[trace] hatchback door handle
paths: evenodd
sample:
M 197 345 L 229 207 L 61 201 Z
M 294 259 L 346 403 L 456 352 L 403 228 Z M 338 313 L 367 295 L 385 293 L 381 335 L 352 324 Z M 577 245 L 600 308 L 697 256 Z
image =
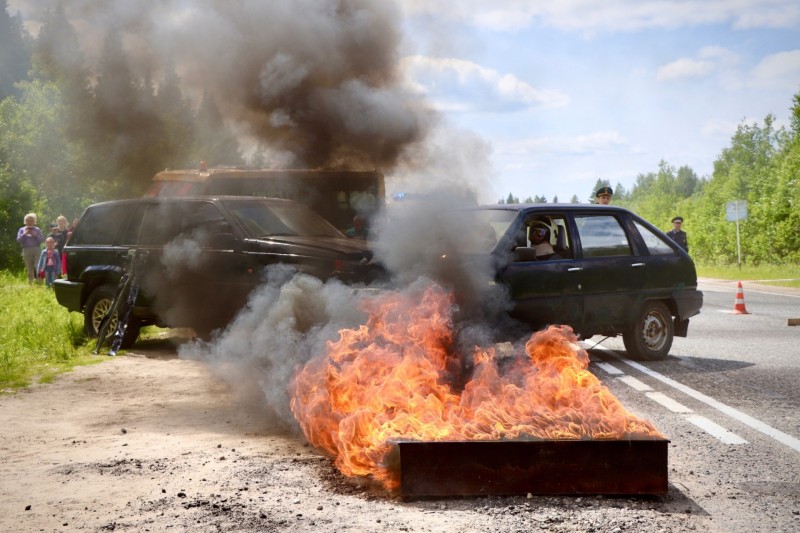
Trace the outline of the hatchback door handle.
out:
M 637 268 L 642 267 L 646 264 L 639 262 L 641 263 L 634 263 L 631 265 L 633 268 Z

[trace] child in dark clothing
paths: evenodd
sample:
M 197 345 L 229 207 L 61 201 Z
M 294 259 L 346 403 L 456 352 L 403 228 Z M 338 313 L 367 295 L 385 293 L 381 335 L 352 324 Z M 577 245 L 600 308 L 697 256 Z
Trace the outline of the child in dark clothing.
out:
M 67 230 L 66 225 L 63 230 L 58 226 L 53 226 L 49 235 L 47 236 L 53 238 L 55 242 L 56 249 L 61 253 L 66 242 L 67 236 Z
M 50 235 L 55 240 L 56 248 L 62 260 L 62 269 L 61 274 L 66 274 L 66 266 L 65 255 L 63 251 L 65 245 L 70 231 L 67 225 L 67 219 L 61 214 L 57 219 L 57 226 L 52 227 Z

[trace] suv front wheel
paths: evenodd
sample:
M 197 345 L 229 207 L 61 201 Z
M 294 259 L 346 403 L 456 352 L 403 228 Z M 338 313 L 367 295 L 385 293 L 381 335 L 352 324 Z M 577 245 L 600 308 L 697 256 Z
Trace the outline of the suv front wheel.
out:
M 674 328 L 671 313 L 665 304 L 659 301 L 651 301 L 644 303 L 632 328 L 623 334 L 623 340 L 627 353 L 631 358 L 645 360 L 660 360 L 666 357 L 671 347 L 674 336 Z
M 98 336 L 103 318 L 107 315 L 113 304 L 116 292 L 114 287 L 110 285 L 99 285 L 89 296 L 84 311 L 84 328 L 88 337 L 95 338 Z M 124 349 L 130 348 L 134 344 L 138 337 L 142 323 L 138 319 L 131 318 L 130 320 L 120 347 Z M 115 313 L 110 319 L 106 332 L 107 338 L 106 342 L 110 342 L 117 327 L 117 317 Z

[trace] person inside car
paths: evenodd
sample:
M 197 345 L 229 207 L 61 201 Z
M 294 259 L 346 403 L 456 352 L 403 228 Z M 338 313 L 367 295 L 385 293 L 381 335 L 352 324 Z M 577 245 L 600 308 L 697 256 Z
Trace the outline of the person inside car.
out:
M 529 227 L 529 237 L 532 247 L 535 247 L 536 260 L 542 260 L 559 259 L 562 257 L 554 250 L 550 240 L 550 227 L 545 223 L 541 221 L 536 221 Z
M 365 222 L 365 218 L 361 215 L 355 215 L 353 221 L 353 225 L 344 232 L 348 237 L 355 238 L 359 238 L 363 239 L 367 237 L 367 231 Z

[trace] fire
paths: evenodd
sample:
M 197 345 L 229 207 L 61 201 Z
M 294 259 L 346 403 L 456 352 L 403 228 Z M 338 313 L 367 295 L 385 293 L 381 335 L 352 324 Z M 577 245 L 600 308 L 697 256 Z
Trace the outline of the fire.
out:
M 390 291 L 363 303 L 370 319 L 357 329 L 342 330 L 338 341 L 328 343 L 327 353 L 310 361 L 295 377 L 290 387 L 292 410 L 309 442 L 334 457 L 338 469 L 347 476 L 370 476 L 392 490 L 400 484 L 392 464 L 393 441 L 400 440 L 613 439 L 661 436 L 652 424 L 627 412 L 616 397 L 588 370 L 588 354 L 578 346 L 576 337 L 567 326 L 553 326 L 532 335 L 525 347 L 527 356 L 504 360 L 491 348 L 474 348 L 471 375 L 452 349 L 454 331 L 452 317 L 454 306 L 452 294 L 432 284 L 421 295 Z

